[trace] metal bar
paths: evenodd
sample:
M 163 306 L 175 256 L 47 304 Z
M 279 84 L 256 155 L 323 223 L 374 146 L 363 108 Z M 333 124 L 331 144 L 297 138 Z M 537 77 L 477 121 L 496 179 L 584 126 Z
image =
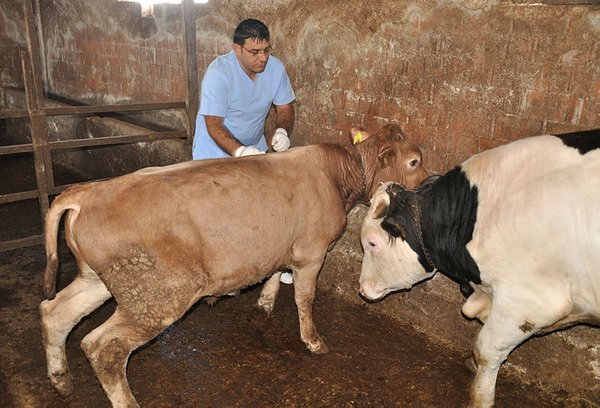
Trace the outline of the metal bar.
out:
M 37 35 L 37 42 L 39 46 L 39 54 L 41 62 L 41 68 L 40 77 L 42 78 L 43 90 L 44 94 L 47 94 L 49 79 L 48 81 L 47 64 L 45 50 L 45 44 L 43 38 L 42 31 L 43 33 L 42 24 L 41 13 L 40 0 L 33 0 L 34 3 L 33 12 L 37 29 L 36 31 Z
M 196 44 L 197 40 L 196 27 L 196 9 L 193 0 L 182 0 L 182 16 L 184 24 L 184 39 L 186 52 L 184 54 L 187 78 L 186 108 L 188 123 L 187 122 L 188 136 L 188 141 L 191 142 L 195 132 L 195 121 L 199 106 L 199 92 L 198 77 L 197 54 L 197 48 Z
M 185 108 L 185 102 L 181 101 L 176 102 L 156 103 L 116 104 L 118 105 L 98 105 L 78 106 L 48 107 L 44 109 L 47 116 L 71 115 L 88 114 L 96 113 L 127 112 L 152 110 Z
M 175 139 L 186 139 L 187 133 L 183 130 L 178 131 L 156 132 L 137 135 L 132 135 L 112 136 L 95 139 L 84 139 L 57 141 L 48 142 L 51 150 L 57 150 L 75 148 L 123 144 L 142 142 L 151 142 L 160 140 Z M 0 204 L 26 200 L 38 197 L 38 190 L 6 194 L 0 194 Z M 5 146 L 0 147 L 0 155 L 7 154 L 25 152 L 32 152 L 34 147 L 30 144 L 25 145 Z M 78 183 L 59 186 L 48 186 L 48 195 L 60 193 L 70 186 Z M 100 181 L 103 179 L 97 179 L 93 181 Z
M 131 104 L 109 105 L 66 106 L 41 108 L 47 116 L 56 116 L 88 114 L 99 113 L 114 113 L 154 110 L 179 109 L 186 108 L 186 102 L 182 101 L 158 103 L 141 103 Z M 0 119 L 15 118 L 24 118 L 28 117 L 28 110 L 17 109 L 15 110 L 6 110 L 0 111 Z
M 40 205 L 42 220 L 44 220 L 49 207 L 48 191 L 53 188 L 54 180 L 51 153 L 48 144 L 48 125 L 47 118 L 43 110 L 45 100 L 42 75 L 42 68 L 40 60 L 40 51 L 38 27 L 35 26 L 34 15 L 31 0 L 24 0 L 23 5 L 24 17 L 27 34 L 28 58 L 24 58 L 25 52 L 21 53 L 22 61 L 28 62 L 30 71 L 29 78 L 29 92 L 26 92 L 27 100 L 27 108 L 30 113 L 32 141 L 34 152 L 34 159 L 39 192 L 38 200 Z M 44 178 L 45 183 L 38 183 Z M 25 68 L 27 64 L 23 64 L 25 73 Z
M 0 196 L 0 204 L 11 203 L 11 202 L 22 201 L 32 199 L 38 197 L 38 190 L 31 190 L 29 191 L 20 192 L 16 193 L 2 194 Z
M 4 252 L 13 250 L 25 247 L 34 246 L 39 244 L 43 244 L 44 240 L 44 235 L 34 235 L 28 237 L 19 239 L 4 241 L 0 241 L 0 252 Z
M 111 145 L 144 142 L 151 142 L 159 140 L 178 139 L 187 138 L 187 132 L 184 130 L 174 130 L 176 131 L 157 132 L 153 132 L 135 135 L 119 135 L 95 138 L 91 139 L 80 139 L 53 141 L 49 141 L 50 150 L 55 150 L 94 146 Z M 12 154 L 33 152 L 33 144 L 18 144 L 20 145 L 0 146 L 0 156 Z
M 0 156 L 5 155 L 32 152 L 33 150 L 33 145 L 31 144 L 18 144 L 20 145 L 0 146 Z
M 76 148 L 109 145 L 114 145 L 141 142 L 150 142 L 160 140 L 183 138 L 187 137 L 187 133 L 183 130 L 177 131 L 153 132 L 135 135 L 120 135 L 89 139 L 81 139 L 54 141 L 50 141 L 50 149 L 55 150 Z
M 15 110 L 0 110 L 0 119 L 15 118 L 24 118 L 28 117 L 28 111 L 26 110 L 21 109 L 17 109 Z
M 24 75 L 23 73 L 26 90 L 26 95 L 27 105 L 30 117 L 32 142 L 34 157 L 36 179 L 38 190 L 38 198 L 41 216 L 44 220 L 49 207 L 49 201 L 48 194 L 49 188 L 46 170 L 46 161 L 44 157 L 47 153 L 48 149 L 48 127 L 45 115 L 37 108 L 41 104 L 36 91 L 41 91 L 40 87 L 36 89 L 31 63 L 34 58 L 30 58 L 27 52 L 21 51 L 21 57 Z M 28 4 L 29 0 L 25 0 L 23 4 Z M 28 7 L 24 6 L 25 10 Z

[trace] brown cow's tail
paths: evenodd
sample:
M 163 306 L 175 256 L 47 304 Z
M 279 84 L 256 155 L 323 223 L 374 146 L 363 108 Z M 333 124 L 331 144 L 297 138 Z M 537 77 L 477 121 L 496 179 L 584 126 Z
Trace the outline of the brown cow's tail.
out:
M 44 277 L 44 285 L 43 289 L 44 295 L 47 299 L 54 299 L 56 292 L 56 274 L 58 266 L 58 231 L 61 218 L 64 213 L 69 210 L 74 210 L 78 212 L 79 206 L 76 202 L 70 199 L 72 196 L 67 193 L 64 193 L 56 199 L 47 214 L 45 224 L 44 234 L 47 262 Z M 66 224 L 65 229 L 70 228 Z

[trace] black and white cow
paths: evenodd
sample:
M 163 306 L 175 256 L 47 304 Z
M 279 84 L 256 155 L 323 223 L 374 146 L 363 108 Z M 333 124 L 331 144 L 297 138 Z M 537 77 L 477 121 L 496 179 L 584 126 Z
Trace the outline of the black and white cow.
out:
M 375 193 L 361 231 L 364 256 L 360 278 L 360 290 L 363 297 L 376 301 L 392 291 L 409 288 L 439 271 L 458 283 L 467 300 L 462 309 L 464 315 L 484 322 L 472 352 L 478 371 L 471 389 L 471 406 L 493 406 L 496 379 L 499 367 L 517 345 L 530 337 L 581 322 L 600 325 L 600 129 L 556 136 L 548 135 L 526 138 L 477 154 L 443 176 L 427 179 L 416 191 L 407 191 L 400 184 L 384 183 Z

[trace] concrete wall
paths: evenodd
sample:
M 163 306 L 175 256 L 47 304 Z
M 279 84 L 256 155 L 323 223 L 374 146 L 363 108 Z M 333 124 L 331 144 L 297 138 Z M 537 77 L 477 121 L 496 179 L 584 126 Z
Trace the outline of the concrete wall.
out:
M 377 1 L 307 0 L 303 1 L 211 0 L 207 5 L 196 5 L 199 77 L 214 57 L 230 50 L 232 30 L 241 19 L 255 16 L 269 24 L 276 56 L 286 63 L 297 95 L 297 122 L 293 145 L 341 141 L 340 131 L 356 124 L 370 127 L 393 121 L 401 124 L 407 134 L 423 148 L 427 167 L 433 172 L 443 172 L 476 153 L 520 138 L 541 133 L 571 131 L 600 127 L 600 5 L 552 5 L 550 1 L 459 0 Z M 179 6 L 158 6 L 155 19 L 141 18 L 138 5 L 107 0 L 41 1 L 43 31 L 49 88 L 55 92 L 96 103 L 138 101 L 158 102 L 185 99 L 185 81 L 182 25 Z M 577 396 L 583 403 L 600 401 L 600 330 L 586 327 L 580 327 L 528 341 L 512 354 L 504 370 Z M 440 341 L 469 353 L 479 325 L 460 316 L 461 296 L 455 284 L 440 276 L 408 292 L 396 294 L 368 307 L 406 321 Z M 322 288 L 334 291 L 350 301 L 362 302 L 356 294 L 361 254 L 357 236 L 364 208 L 360 207 L 351 214 L 349 229 L 329 256 L 319 282 Z M 0 9 L 0 51 L 1 85 L 17 85 L 21 82 L 16 51 L 24 42 L 18 2 L 2 2 Z M 180 146 L 174 147 L 164 144 L 161 149 L 186 161 Z
M 600 65 L 599 60 L 600 10 L 593 6 L 544 5 L 540 2 L 477 0 L 451 1 L 383 1 L 379 2 L 315 1 L 211 1 L 206 5 L 196 5 L 199 76 L 215 56 L 230 50 L 232 29 L 244 17 L 259 17 L 270 26 L 276 55 L 287 64 L 298 99 L 298 122 L 294 143 L 301 144 L 340 140 L 339 130 L 357 124 L 368 126 L 396 121 L 425 149 L 430 169 L 440 173 L 477 152 L 522 137 L 535 134 L 592 128 L 600 123 Z M 104 0 L 95 2 L 77 1 L 42 2 L 42 17 L 50 90 L 80 98 L 106 102 L 183 100 L 185 93 L 182 25 L 179 6 L 158 6 L 156 19 L 142 18 L 135 4 Z

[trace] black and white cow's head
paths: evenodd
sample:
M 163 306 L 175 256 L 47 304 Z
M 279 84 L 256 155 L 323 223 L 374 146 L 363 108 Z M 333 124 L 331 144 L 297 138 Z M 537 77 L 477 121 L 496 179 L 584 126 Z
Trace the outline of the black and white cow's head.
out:
M 379 299 L 391 292 L 403 289 L 407 289 L 419 282 L 432 277 L 435 273 L 434 268 L 427 259 L 422 246 L 422 237 L 419 220 L 420 212 L 417 193 L 406 190 L 399 184 L 388 182 L 380 185 L 373 196 L 369 211 L 363 222 L 361 230 L 361 242 L 364 251 L 364 255 L 359 282 L 361 295 L 370 300 Z

